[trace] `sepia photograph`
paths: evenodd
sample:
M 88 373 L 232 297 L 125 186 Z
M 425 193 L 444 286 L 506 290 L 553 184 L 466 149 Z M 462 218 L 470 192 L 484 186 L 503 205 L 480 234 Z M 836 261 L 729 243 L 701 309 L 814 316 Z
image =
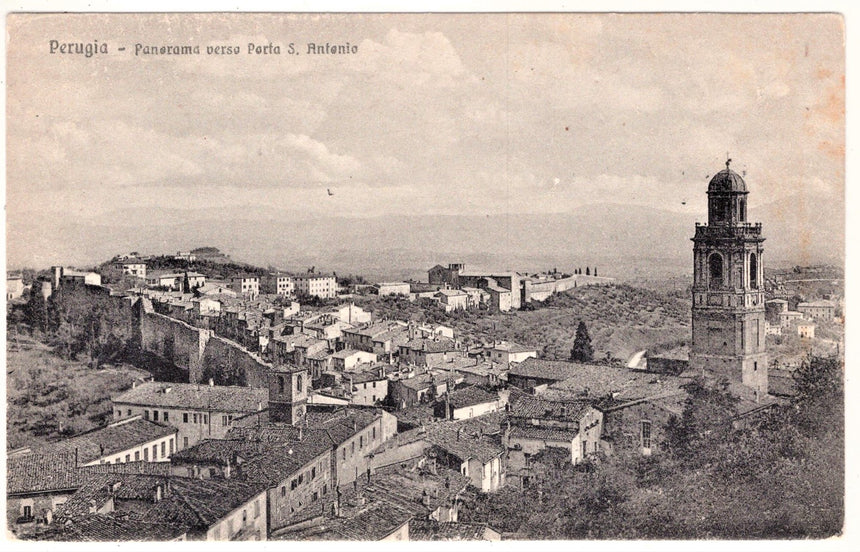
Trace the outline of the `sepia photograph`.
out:
M 5 20 L 6 540 L 18 543 L 180 541 L 806 541 L 809 545 L 842 543 L 846 532 L 845 332 L 846 308 L 846 19 L 840 13 L 12 13 Z

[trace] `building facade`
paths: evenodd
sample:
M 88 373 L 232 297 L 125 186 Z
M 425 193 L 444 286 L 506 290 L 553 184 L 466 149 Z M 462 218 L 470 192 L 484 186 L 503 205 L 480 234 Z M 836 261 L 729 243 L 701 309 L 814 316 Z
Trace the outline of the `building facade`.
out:
M 767 356 L 765 348 L 765 313 L 763 267 L 762 257 L 764 240 L 760 223 L 750 224 L 746 218 L 748 192 L 745 181 L 729 167 L 730 159 L 725 169 L 714 176 L 708 187 L 708 224 L 697 224 L 694 238 L 694 280 L 693 285 L 691 368 L 739 380 L 759 393 L 767 393 Z

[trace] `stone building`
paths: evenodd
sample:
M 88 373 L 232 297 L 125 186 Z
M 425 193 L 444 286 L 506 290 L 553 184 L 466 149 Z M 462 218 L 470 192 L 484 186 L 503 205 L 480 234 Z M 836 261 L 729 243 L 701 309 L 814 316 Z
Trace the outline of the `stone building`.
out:
M 763 241 L 761 224 L 747 222 L 747 186 L 742 177 L 730 169 L 728 159 L 726 169 L 713 176 L 708 188 L 708 224 L 696 224 L 694 243 L 694 280 L 692 290 L 692 326 L 691 369 L 726 376 L 754 389 L 760 394 L 767 393 L 767 356 L 765 348 L 765 313 L 763 275 Z

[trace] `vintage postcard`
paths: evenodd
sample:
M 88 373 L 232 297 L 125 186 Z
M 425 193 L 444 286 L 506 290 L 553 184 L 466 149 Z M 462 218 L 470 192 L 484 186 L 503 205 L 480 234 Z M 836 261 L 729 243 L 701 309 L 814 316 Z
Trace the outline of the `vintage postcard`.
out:
M 10 13 L 6 21 L 6 538 L 21 541 L 388 541 L 842 539 L 845 532 L 845 20 L 840 14 L 550 13 Z

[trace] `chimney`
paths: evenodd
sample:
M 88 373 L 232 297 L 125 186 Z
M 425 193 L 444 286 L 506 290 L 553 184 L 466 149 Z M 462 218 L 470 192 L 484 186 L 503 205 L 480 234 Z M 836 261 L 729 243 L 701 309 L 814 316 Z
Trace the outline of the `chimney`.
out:
M 137 381 L 135 380 L 133 380 L 132 389 L 136 388 Z

